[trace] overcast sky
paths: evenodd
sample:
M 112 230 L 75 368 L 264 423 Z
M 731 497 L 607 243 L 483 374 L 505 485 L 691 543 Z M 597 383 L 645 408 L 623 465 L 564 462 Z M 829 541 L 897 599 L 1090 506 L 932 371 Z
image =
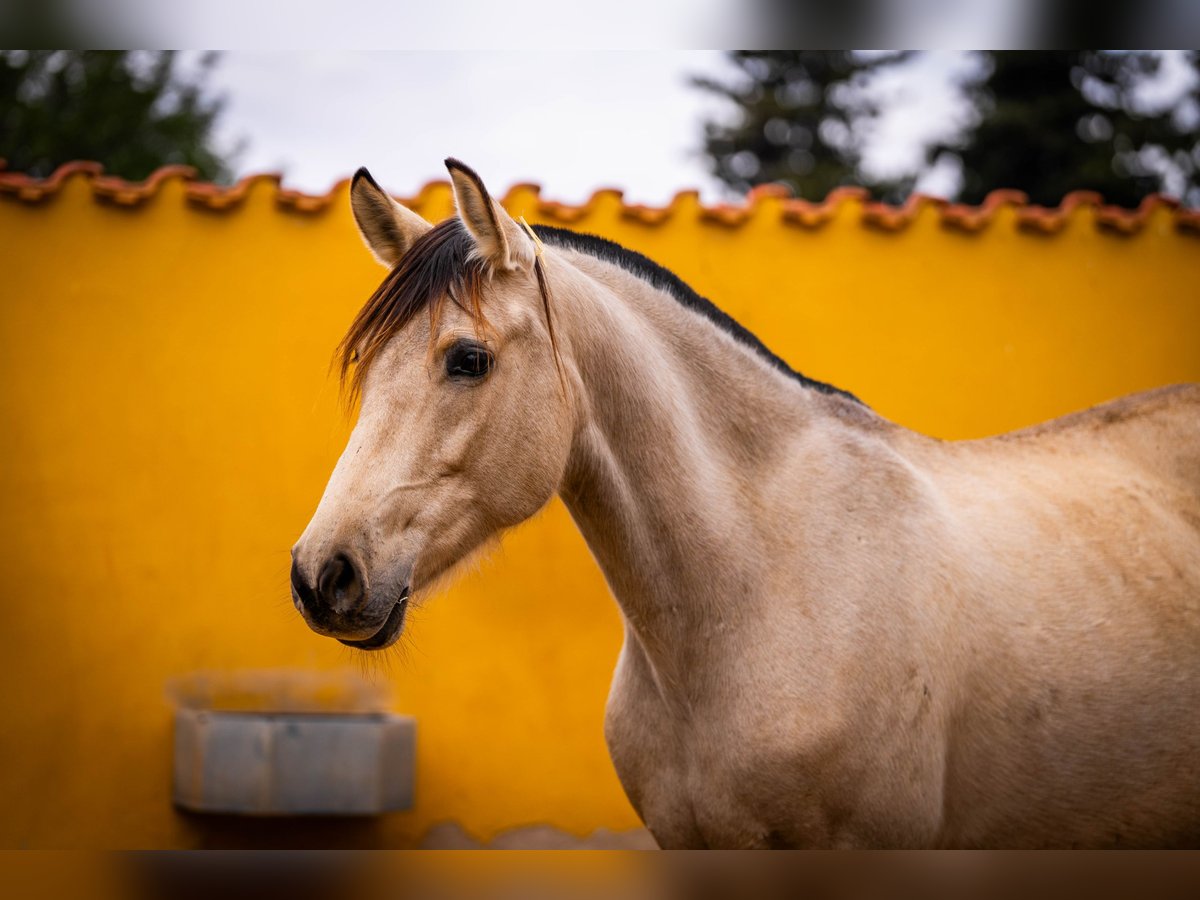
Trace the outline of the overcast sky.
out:
M 680 189 L 698 188 L 709 202 L 724 196 L 699 155 L 704 116 L 722 113 L 722 101 L 689 86 L 692 74 L 729 75 L 733 68 L 719 51 L 504 51 L 352 52 L 230 51 L 224 55 L 212 83 L 229 98 L 219 137 L 227 144 L 245 136 L 249 146 L 238 162 L 239 172 L 283 170 L 288 185 L 311 191 L 325 191 L 333 181 L 366 164 L 386 188 L 398 194 L 411 193 L 428 180 L 444 177 L 443 158 L 454 155 L 476 168 L 495 191 L 519 181 L 541 182 L 546 197 L 578 203 L 600 186 L 622 187 L 631 202 L 662 204 Z M 965 111 L 947 76 L 971 67 L 969 58 L 960 53 L 932 53 L 885 85 L 892 102 L 891 114 L 882 121 L 868 162 L 883 169 L 902 168 L 915 159 L 922 139 L 951 129 Z
M 726 197 L 699 154 L 704 116 L 722 113 L 722 101 L 688 86 L 692 74 L 729 75 L 734 69 L 720 51 L 574 51 L 228 51 L 214 74 L 213 86 L 229 98 L 218 137 L 227 145 L 244 136 L 249 145 L 237 162 L 238 173 L 282 170 L 288 186 L 319 193 L 363 164 L 394 194 L 411 194 L 429 179 L 445 178 L 442 159 L 454 155 L 475 168 L 497 194 L 519 180 L 541 183 L 544 197 L 578 203 L 600 187 L 622 187 L 631 203 L 662 204 L 680 189 L 698 188 L 708 203 Z M 913 63 L 882 75 L 874 87 L 888 111 L 871 129 L 864 164 L 883 176 L 913 170 L 926 140 L 950 138 L 970 111 L 954 83 L 978 70 L 978 59 L 961 51 L 918 54 Z M 956 189 L 956 172 L 934 171 L 917 188 L 942 196 Z M 1169 65 L 1163 91 L 1178 90 Z
M 682 187 L 715 188 L 698 155 L 702 113 L 716 102 L 687 85 L 688 74 L 726 71 L 723 55 L 715 51 L 617 52 L 276 52 L 230 51 L 223 56 L 213 84 L 229 96 L 221 138 L 247 137 L 250 146 L 237 163 L 240 171 L 283 169 L 288 185 L 323 192 L 336 179 L 366 164 L 384 186 L 398 194 L 412 193 L 427 180 L 446 177 L 442 159 L 453 155 L 477 169 L 495 191 L 519 181 L 538 181 L 556 199 L 578 202 L 603 185 L 623 187 L 635 202 L 660 202 Z

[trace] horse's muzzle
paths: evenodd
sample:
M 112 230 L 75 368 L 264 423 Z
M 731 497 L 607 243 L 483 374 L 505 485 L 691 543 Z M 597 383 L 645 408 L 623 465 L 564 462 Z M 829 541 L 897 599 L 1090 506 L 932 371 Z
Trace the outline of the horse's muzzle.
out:
M 399 593 L 396 599 L 389 603 L 383 598 L 371 598 L 362 569 L 349 553 L 335 552 L 320 565 L 315 583 L 308 579 L 296 558 L 291 567 L 291 586 L 294 604 L 309 626 L 319 634 L 335 638 L 350 646 L 362 649 L 378 649 L 390 645 L 399 635 L 406 613 L 409 594 L 407 584 Z

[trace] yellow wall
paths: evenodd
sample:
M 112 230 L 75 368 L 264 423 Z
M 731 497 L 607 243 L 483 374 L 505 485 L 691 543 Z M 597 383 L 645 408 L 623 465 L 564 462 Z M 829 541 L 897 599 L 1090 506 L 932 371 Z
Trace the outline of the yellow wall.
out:
M 602 737 L 603 704 L 619 643 L 619 616 L 585 547 L 559 503 L 509 537 L 500 555 L 414 616 L 405 645 L 375 668 L 394 689 L 394 706 L 419 720 L 416 809 L 369 823 L 258 825 L 181 816 L 169 804 L 169 678 L 195 670 L 288 667 L 335 669 L 356 664 L 353 653 L 308 631 L 291 607 L 287 589 L 288 549 L 308 520 L 348 431 L 327 366 L 335 341 L 381 276 L 353 231 L 343 184 L 325 212 L 281 208 L 273 183 L 254 181 L 241 201 L 221 212 L 187 199 L 182 178 L 167 178 L 154 194 L 129 207 L 96 200 L 90 176 L 81 173 L 38 204 L 0 196 L 0 652 L 4 719 L 0 733 L 0 847 L 174 847 L 234 843 L 250 834 L 292 842 L 400 846 L 416 841 L 432 824 L 453 819 L 481 838 L 510 827 L 546 821 L 576 833 L 638 826 L 609 765 Z M 1093 209 L 1081 206 L 1052 237 L 1017 227 L 1018 208 L 1002 206 L 979 234 L 947 227 L 935 206 L 922 206 L 911 224 L 894 231 L 862 224 L 862 204 L 851 198 L 820 228 L 784 224 L 778 199 L 764 199 L 743 225 L 722 225 L 683 196 L 663 224 L 648 224 L 603 192 L 583 211 L 558 210 L 520 187 L 508 195 L 509 207 L 536 222 L 575 217 L 574 227 L 607 235 L 669 265 L 807 374 L 852 390 L 886 417 L 942 437 L 978 436 L 1024 425 L 1132 391 L 1200 376 L 1200 238 L 1182 230 L 1170 209 L 1154 207 L 1137 233 L 1125 237 L 1097 227 Z M 450 211 L 445 187 L 432 187 L 414 203 L 431 220 Z

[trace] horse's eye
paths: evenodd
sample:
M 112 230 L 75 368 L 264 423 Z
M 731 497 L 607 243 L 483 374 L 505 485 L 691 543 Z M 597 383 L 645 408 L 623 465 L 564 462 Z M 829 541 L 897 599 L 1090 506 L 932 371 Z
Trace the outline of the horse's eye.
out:
M 449 376 L 477 379 L 487 375 L 491 369 L 494 361 L 491 352 L 479 344 L 466 342 L 460 342 L 451 347 L 445 358 L 446 371 Z

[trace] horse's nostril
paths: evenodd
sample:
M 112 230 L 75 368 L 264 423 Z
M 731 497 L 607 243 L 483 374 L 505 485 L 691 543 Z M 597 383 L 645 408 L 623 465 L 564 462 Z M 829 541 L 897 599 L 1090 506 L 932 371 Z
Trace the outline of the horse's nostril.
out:
M 317 593 L 322 603 L 328 608 L 340 613 L 352 612 L 360 606 L 363 599 L 362 581 L 354 564 L 345 554 L 338 553 L 325 563 L 318 579 Z
M 307 608 L 311 608 L 316 600 L 313 590 L 301 573 L 298 562 L 293 558 L 290 575 L 291 586 L 295 600 L 301 605 Z

